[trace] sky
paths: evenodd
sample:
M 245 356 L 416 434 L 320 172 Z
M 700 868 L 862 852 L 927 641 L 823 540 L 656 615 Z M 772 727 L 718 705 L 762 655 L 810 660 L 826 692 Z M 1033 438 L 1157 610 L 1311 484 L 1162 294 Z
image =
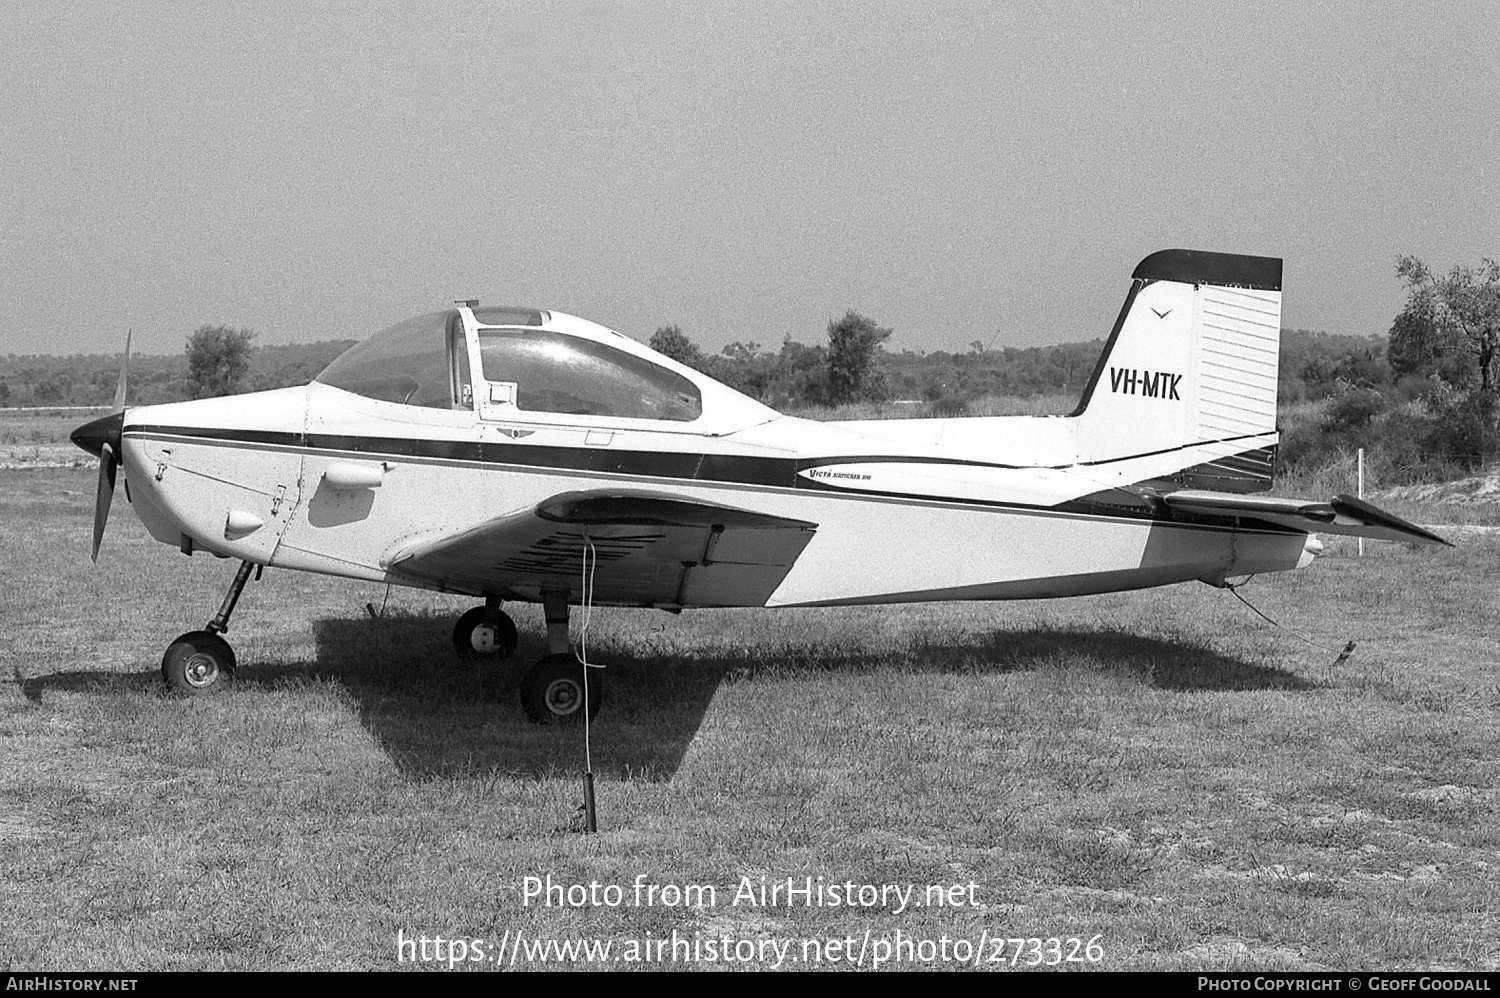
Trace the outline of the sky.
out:
M 0 218 L 0 353 L 117 353 L 130 328 L 136 353 L 177 353 L 203 323 L 253 328 L 263 344 L 359 337 L 461 298 L 570 311 L 641 339 L 670 322 L 712 352 L 731 342 L 823 341 L 828 322 L 852 308 L 895 330 L 888 349 L 953 350 L 1085 340 L 1107 335 L 1140 258 L 1173 246 L 1284 258 L 1283 326 L 1359 335 L 1385 334 L 1403 299 L 1395 259 L 1413 253 L 1440 270 L 1500 254 L 1500 9 L 1489 3 L 1132 3 L 862 2 L 106 3 L 9 0 L 0 41 Z

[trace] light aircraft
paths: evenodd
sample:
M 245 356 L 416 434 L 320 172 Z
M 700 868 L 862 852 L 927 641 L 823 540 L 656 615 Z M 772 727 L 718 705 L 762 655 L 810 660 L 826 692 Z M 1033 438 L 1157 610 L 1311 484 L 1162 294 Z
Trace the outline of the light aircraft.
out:
M 92 551 L 96 560 L 118 467 L 125 467 L 127 498 L 153 537 L 190 555 L 203 552 L 242 563 L 216 616 L 167 647 L 161 671 L 174 689 L 204 691 L 235 672 L 235 655 L 222 636 L 250 572 L 270 566 L 470 595 L 484 601 L 457 619 L 452 641 L 460 655 L 507 657 L 517 642 L 504 600 L 543 603 L 549 653 L 524 674 L 521 703 L 533 721 L 569 720 L 598 711 L 600 687 L 569 648 L 570 604 L 664 608 L 822 606 L 1074 596 L 1199 580 L 1222 587 L 1238 577 L 1306 567 L 1322 549 L 1315 531 L 1432 544 L 1444 539 L 1348 495 L 1324 502 L 1254 496 L 1270 488 L 1275 451 L 1281 260 L 1171 249 L 1143 259 L 1078 409 L 1070 416 L 818 422 L 786 416 L 605 327 L 556 311 L 462 303 L 396 324 L 349 349 L 305 387 L 126 409 L 124 364 L 114 412 L 78 428 L 72 440 L 101 459 Z

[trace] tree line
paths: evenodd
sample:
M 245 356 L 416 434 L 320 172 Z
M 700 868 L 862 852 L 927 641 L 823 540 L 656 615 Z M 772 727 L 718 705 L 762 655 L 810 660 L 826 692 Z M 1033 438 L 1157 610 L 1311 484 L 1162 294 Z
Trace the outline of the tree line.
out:
M 1444 274 L 1436 271 L 1414 256 L 1400 258 L 1395 269 L 1407 296 L 1385 339 L 1383 356 L 1358 359 L 1335 372 L 1334 383 L 1319 394 L 1327 400 L 1317 418 L 1283 430 L 1282 460 L 1289 465 L 1318 465 L 1360 446 L 1370 449 L 1384 481 L 1439 479 L 1470 472 L 1500 457 L 1500 381 L 1496 371 L 1500 350 L 1500 264 L 1486 258 L 1480 266 L 1456 265 Z
M 159 404 L 240 391 L 255 391 L 304 384 L 312 380 L 326 365 L 355 342 L 346 340 L 253 347 L 254 332 L 247 337 L 227 337 L 214 333 L 198 338 L 198 332 L 228 328 L 205 325 L 190 338 L 182 355 L 132 354 L 129 371 L 129 404 Z M 79 406 L 108 406 L 114 395 L 120 367 L 118 353 L 63 356 L 12 354 L 0 357 L 0 407 Z M 201 345 L 227 342 L 238 346 L 238 357 L 227 362 L 199 356 L 196 360 L 191 345 L 195 336 Z
M 1279 364 L 1285 464 L 1320 463 L 1360 446 L 1375 450 L 1392 478 L 1428 477 L 1470 470 L 1500 455 L 1500 263 L 1487 258 L 1478 266 L 1457 265 L 1442 274 L 1415 257 L 1400 258 L 1395 271 L 1407 297 L 1387 334 L 1362 337 L 1283 329 Z M 755 342 L 733 342 L 714 355 L 704 352 L 677 324 L 661 325 L 650 338 L 649 346 L 775 408 L 793 409 L 887 399 L 923 401 L 929 414 L 958 415 L 983 397 L 1079 396 L 1103 349 L 1102 340 L 1037 347 L 989 349 L 975 340 L 968 351 L 888 352 L 883 348 L 893 331 L 853 309 L 827 323 L 827 342 L 810 346 L 787 337 L 774 349 Z M 143 404 L 304 384 L 354 341 L 255 347 L 254 331 L 205 324 L 189 336 L 182 357 L 133 357 L 130 401 Z M 58 357 L 13 354 L 0 359 L 0 406 L 104 405 L 113 397 L 119 358 L 109 355 Z M 1288 419 L 1299 403 L 1313 403 L 1316 417 Z

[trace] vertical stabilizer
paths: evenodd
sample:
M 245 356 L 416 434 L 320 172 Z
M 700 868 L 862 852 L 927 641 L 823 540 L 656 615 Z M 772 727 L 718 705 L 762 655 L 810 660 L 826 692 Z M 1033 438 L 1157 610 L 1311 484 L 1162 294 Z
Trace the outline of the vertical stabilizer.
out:
M 1166 250 L 1149 255 L 1136 268 L 1126 301 L 1076 414 L 1081 458 L 1087 463 L 1181 450 L 1186 470 L 1209 458 L 1208 479 L 1222 473 L 1241 480 L 1234 492 L 1268 487 L 1275 443 L 1282 263 L 1279 259 L 1183 250 Z M 1204 488 L 1212 481 L 1192 482 L 1190 475 L 1177 480 Z

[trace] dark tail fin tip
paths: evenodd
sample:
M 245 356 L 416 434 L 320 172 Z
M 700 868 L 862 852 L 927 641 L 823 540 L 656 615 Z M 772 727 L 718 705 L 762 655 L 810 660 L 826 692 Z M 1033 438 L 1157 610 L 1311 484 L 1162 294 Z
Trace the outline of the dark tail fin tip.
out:
M 1159 280 L 1278 291 L 1282 290 L 1282 259 L 1239 255 L 1194 250 L 1170 249 L 1153 253 L 1141 261 L 1132 275 L 1134 279 L 1153 281 Z

